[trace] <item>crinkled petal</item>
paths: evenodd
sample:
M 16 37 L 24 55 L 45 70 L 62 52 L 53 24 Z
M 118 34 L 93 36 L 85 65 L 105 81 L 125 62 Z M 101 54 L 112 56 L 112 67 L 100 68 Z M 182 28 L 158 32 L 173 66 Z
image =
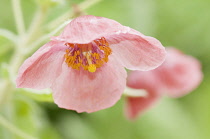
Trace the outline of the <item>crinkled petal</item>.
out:
M 128 97 L 126 98 L 125 115 L 126 115 L 128 119 L 134 119 L 141 115 L 147 110 L 156 104 L 158 100 L 159 100 L 161 96 L 156 94 L 156 93 L 147 92 L 150 94 L 146 97 Z
M 202 79 L 203 75 L 201 70 L 201 66 L 198 60 L 190 56 L 182 54 L 181 52 L 173 48 L 169 48 L 167 49 L 168 55 L 166 59 L 166 60 L 163 65 L 162 65 L 158 68 L 157 69 L 159 75 L 162 80 L 162 81 L 165 86 L 165 91 L 169 96 L 174 97 L 179 97 L 184 95 L 195 89 L 200 83 Z
M 123 33 L 106 37 L 106 38 L 110 45 L 111 50 L 112 48 L 113 53 L 118 61 L 124 66 L 129 69 L 134 70 L 138 70 L 145 71 L 153 69 L 157 67 L 161 64 L 162 64 L 165 59 L 166 53 L 165 49 L 161 44 L 159 41 L 154 38 L 142 35 L 131 30 L 130 33 Z
M 81 16 L 71 21 L 65 28 L 61 35 L 57 37 L 51 38 L 54 39 L 71 43 L 78 43 L 82 44 L 89 43 L 94 40 L 98 38 L 99 38 L 110 35 L 115 34 L 126 32 L 130 29 L 129 28 L 124 26 L 117 22 L 113 20 L 107 18 L 94 16 L 90 15 L 84 15 L 86 16 Z
M 81 70 L 76 70 L 69 68 L 64 62 L 63 66 L 62 73 L 56 80 L 52 87 L 53 93 L 53 97 L 56 104 L 60 107 L 67 109 L 75 110 L 78 112 L 92 112 L 96 111 L 110 107 L 116 103 L 120 98 L 122 94 L 126 84 L 126 77 L 127 75 L 125 69 L 120 65 L 110 56 L 108 63 L 103 66 L 93 73 L 87 71 Z
M 25 88 L 42 89 L 50 87 L 57 76 L 60 74 L 61 70 L 61 66 L 63 62 L 66 46 L 57 42 L 51 41 L 43 46 L 39 49 L 30 57 L 23 63 L 19 70 L 18 76 L 16 80 L 17 87 L 20 88 Z
M 117 22 L 113 20 L 102 17 L 100 17 L 89 15 L 81 16 L 71 21 L 65 28 L 61 35 L 56 37 L 52 37 L 52 40 L 57 40 L 72 43 L 86 44 L 91 42 L 96 39 L 103 37 L 105 37 L 108 41 L 113 50 L 113 54 L 115 54 L 120 63 L 124 65 L 126 68 L 134 70 L 148 70 L 153 69 L 160 65 L 164 60 L 166 53 L 164 48 L 159 41 L 154 38 L 146 36 L 135 30 L 128 27 L 124 26 Z

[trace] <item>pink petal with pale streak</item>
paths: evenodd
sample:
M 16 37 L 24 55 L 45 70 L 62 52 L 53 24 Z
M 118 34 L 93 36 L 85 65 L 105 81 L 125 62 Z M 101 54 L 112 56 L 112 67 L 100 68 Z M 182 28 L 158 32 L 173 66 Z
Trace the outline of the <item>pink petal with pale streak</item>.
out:
M 91 73 L 87 71 L 81 70 L 75 70 L 70 68 L 64 63 L 62 67 L 62 73 L 56 80 L 52 88 L 53 92 L 53 97 L 56 104 L 60 107 L 67 109 L 75 110 L 78 112 L 89 112 L 87 113 L 93 112 L 110 107 L 116 103 L 120 98 L 122 94 L 126 84 L 126 72 L 122 66 L 120 65 L 110 56 L 109 58 L 109 62 L 102 67 L 98 69 L 95 73 Z
M 161 96 L 156 94 L 156 93 L 147 92 L 150 94 L 146 97 L 128 97 L 126 98 L 125 111 L 125 115 L 126 115 L 128 119 L 134 119 L 141 115 L 147 110 L 153 107 L 157 102 L 160 98 Z
M 18 76 L 16 80 L 17 87 L 20 88 L 25 88 L 42 89 L 50 87 L 53 82 L 58 75 L 60 74 L 61 70 L 61 66 L 63 62 L 66 46 L 57 42 L 55 42 L 51 41 L 43 46 L 39 49 L 30 57 L 23 63 L 19 70 Z
M 159 75 L 165 85 L 166 92 L 169 96 L 174 97 L 179 97 L 184 95 L 190 92 L 197 87 L 200 83 L 202 79 L 203 75 L 201 70 L 201 66 L 198 60 L 190 56 L 182 54 L 181 52 L 173 48 L 167 48 L 168 56 L 165 61 L 164 64 L 157 68 L 158 72 Z
M 148 109 L 152 107 L 158 101 L 162 95 L 161 89 L 162 91 L 162 85 L 157 75 L 154 71 L 140 72 L 142 71 L 134 71 L 130 73 L 127 79 L 127 86 L 137 89 L 143 89 L 147 91 L 148 93 L 149 94 L 145 97 L 127 97 L 126 100 L 125 112 L 126 116 L 130 119 L 134 119 L 138 116 L 142 114 Z
M 113 51 L 113 55 L 115 55 L 117 60 L 124 66 L 129 69 L 134 70 L 138 70 L 145 71 L 153 69 L 157 67 L 161 64 L 162 64 L 165 59 L 166 53 L 165 49 L 161 44 L 159 41 L 154 38 L 142 35 L 135 35 L 138 33 L 132 34 L 129 33 L 123 34 L 122 33 L 118 35 L 113 35 L 106 38 L 109 43 L 110 43 L 110 47 Z M 135 33 L 132 30 L 131 33 Z
M 94 40 L 98 38 L 99 38 L 115 34 L 123 33 L 124 32 L 126 33 L 130 28 L 123 26 L 119 23 L 113 20 L 107 18 L 94 16 L 90 15 L 84 15 L 86 16 L 81 16 L 71 21 L 65 28 L 61 35 L 57 37 L 51 38 L 54 39 L 71 43 L 78 43 L 82 44 L 89 43 Z

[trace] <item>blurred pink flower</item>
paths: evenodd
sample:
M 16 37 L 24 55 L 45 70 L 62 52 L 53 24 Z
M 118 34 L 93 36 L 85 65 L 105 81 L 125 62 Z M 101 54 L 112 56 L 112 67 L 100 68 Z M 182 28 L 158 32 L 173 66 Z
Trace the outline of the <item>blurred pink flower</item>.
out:
M 75 110 L 78 112 L 92 112 L 112 106 L 119 100 L 126 85 L 126 77 L 127 75 L 124 67 L 133 70 L 142 70 L 142 71 L 154 69 L 164 61 L 166 53 L 165 49 L 157 39 L 146 36 L 113 20 L 101 17 L 88 15 L 79 17 L 71 21 L 65 28 L 61 35 L 56 37 L 52 37 L 51 41 L 43 46 L 38 50 L 29 58 L 22 65 L 19 70 L 18 76 L 16 82 L 18 88 L 29 88 L 38 89 L 51 88 L 53 92 L 53 96 L 55 103 L 60 107 Z
M 165 62 L 159 67 L 154 70 L 149 71 L 145 72 L 138 71 L 134 71 L 129 74 L 127 82 L 127 86 L 132 88 L 139 89 L 143 89 L 148 92 L 147 96 L 143 97 L 126 97 L 126 114 L 128 118 L 133 119 L 142 114 L 146 110 L 155 104 L 161 97 L 161 96 L 165 94 L 171 97 L 180 97 L 188 93 L 189 93 L 199 85 L 202 79 L 203 75 L 201 70 L 201 66 L 198 60 L 190 56 L 182 54 L 180 51 L 173 48 L 167 48 L 167 56 Z

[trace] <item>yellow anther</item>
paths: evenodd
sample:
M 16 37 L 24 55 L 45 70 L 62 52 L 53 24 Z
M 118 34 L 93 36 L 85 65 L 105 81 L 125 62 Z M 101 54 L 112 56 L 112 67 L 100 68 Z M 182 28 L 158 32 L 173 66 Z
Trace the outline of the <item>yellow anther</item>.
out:
M 88 67 L 88 71 L 91 72 L 95 72 L 96 70 L 96 66 L 94 64 L 90 64 Z
M 79 64 L 80 63 L 82 62 L 80 57 L 78 57 Z
M 69 53 L 71 51 L 68 49 L 66 49 L 66 53 Z
M 108 62 L 108 57 L 105 57 L 104 60 L 106 62 Z
M 77 51 L 77 55 L 80 55 L 80 51 Z

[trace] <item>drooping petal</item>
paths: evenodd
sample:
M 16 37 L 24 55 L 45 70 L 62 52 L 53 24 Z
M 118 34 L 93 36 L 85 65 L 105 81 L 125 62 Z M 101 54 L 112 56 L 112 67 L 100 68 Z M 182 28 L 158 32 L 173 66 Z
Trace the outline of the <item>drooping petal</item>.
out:
M 165 86 L 165 92 L 171 97 L 179 97 L 191 92 L 194 89 L 199 85 L 202 79 L 203 75 L 201 70 L 201 66 L 198 60 L 190 56 L 186 55 L 185 55 L 179 51 L 173 48 L 169 48 L 167 49 L 168 55 L 165 62 L 158 68 L 157 69 L 159 75 L 162 80 L 162 82 Z
M 179 51 L 173 48 L 167 48 L 168 55 L 165 62 L 161 66 L 156 69 L 149 71 L 145 72 L 137 71 L 131 72 L 128 77 L 127 85 L 132 88 L 139 89 L 144 89 L 148 91 L 148 97 L 126 97 L 126 114 L 128 118 L 133 119 L 140 115 L 157 102 L 164 93 L 168 93 L 167 94 L 172 97 L 178 97 L 182 96 L 196 88 L 202 80 L 202 75 L 200 63 L 195 58 L 183 54 Z
M 30 57 L 23 63 L 19 70 L 18 76 L 16 80 L 17 87 L 20 88 L 25 88 L 42 89 L 50 87 L 53 82 L 58 75 L 60 74 L 61 70 L 61 66 L 63 62 L 64 58 L 65 50 L 66 46 L 57 42 L 51 41 L 39 49 Z
M 142 89 L 146 91 L 147 91 L 147 95 L 142 97 L 127 97 L 126 100 L 125 112 L 126 116 L 130 119 L 134 119 L 138 116 L 142 114 L 148 109 L 152 107 L 160 98 L 162 95 L 161 89 L 162 91 L 162 85 L 156 73 L 154 71 L 156 70 L 152 70 L 152 71 L 143 72 L 139 71 L 134 71 L 130 73 L 127 79 L 127 86 L 132 87 L 130 88 L 135 88 L 135 90 L 137 90 L 141 91 Z
M 92 112 L 106 108 L 107 108 L 115 104 L 119 100 L 124 89 L 126 84 L 126 72 L 122 66 L 120 65 L 110 56 L 109 58 L 109 62 L 95 72 L 91 73 L 87 71 L 81 70 L 75 70 L 67 67 L 67 66 L 64 62 L 63 66 L 62 73 L 56 80 L 52 87 L 53 93 L 53 97 L 55 102 L 58 106 L 66 109 L 70 109 L 75 110 L 78 112 Z
M 142 35 L 135 35 L 138 34 L 132 31 L 130 32 L 132 33 L 122 33 L 118 35 L 107 36 L 107 40 L 110 45 L 110 47 L 113 51 L 113 53 L 118 61 L 127 68 L 133 70 L 138 70 L 145 71 L 153 69 L 157 67 L 161 64 L 162 64 L 165 59 L 166 53 L 165 49 L 161 44 L 159 41 L 154 38 Z
M 126 98 L 125 111 L 125 115 L 126 115 L 128 119 L 134 119 L 141 115 L 147 110 L 156 104 L 157 102 L 161 97 L 161 96 L 155 93 L 149 92 L 148 91 L 148 96 L 144 97 L 128 97 Z
M 144 71 L 146 72 L 138 71 L 131 71 L 128 76 L 127 79 L 127 86 L 131 88 L 138 89 L 143 89 L 148 91 L 146 92 L 150 92 L 163 93 L 161 92 L 163 87 L 161 80 L 160 81 L 158 74 L 154 71 L 156 70 L 152 70 L 150 71 Z
M 125 32 L 125 33 L 130 29 L 113 20 L 107 18 L 94 16 L 90 15 L 84 15 L 86 16 L 81 16 L 71 21 L 65 28 L 61 35 L 57 37 L 51 38 L 54 39 L 71 43 L 77 43 L 82 44 L 89 43 L 94 40 L 98 38 L 104 37 L 109 35 L 122 33 Z

